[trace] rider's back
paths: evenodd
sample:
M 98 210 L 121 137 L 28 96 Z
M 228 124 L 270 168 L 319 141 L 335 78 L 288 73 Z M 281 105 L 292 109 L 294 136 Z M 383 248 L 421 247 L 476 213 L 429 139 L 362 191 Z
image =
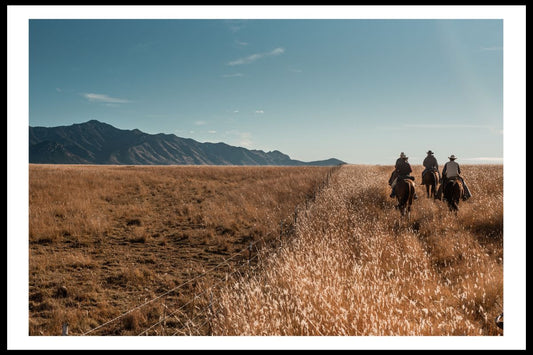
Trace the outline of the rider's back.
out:
M 445 170 L 446 176 L 448 179 L 453 178 L 459 176 L 460 171 L 458 163 L 457 163 L 454 161 L 450 161 L 445 164 Z
M 396 167 L 396 171 L 399 176 L 405 176 L 409 175 L 412 171 L 412 169 L 410 165 L 407 161 L 403 160 L 404 161 L 397 162 Z

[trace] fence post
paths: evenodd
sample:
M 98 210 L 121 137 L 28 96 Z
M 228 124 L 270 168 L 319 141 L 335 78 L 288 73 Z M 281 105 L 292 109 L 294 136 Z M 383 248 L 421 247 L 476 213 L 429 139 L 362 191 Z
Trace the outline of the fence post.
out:
M 166 304 L 166 297 L 165 297 L 162 304 L 163 304 L 163 320 L 162 327 L 161 331 L 163 336 L 165 336 L 166 320 L 166 307 L 167 309 L 165 302 Z
M 62 336 L 68 336 L 68 327 L 69 325 L 66 321 L 64 324 L 63 322 L 62 329 Z
M 210 294 L 209 308 L 209 312 L 208 319 L 209 317 L 208 326 L 208 335 L 211 336 L 212 334 L 212 324 L 213 310 L 212 306 L 213 302 L 213 296 L 212 291 L 211 289 Z

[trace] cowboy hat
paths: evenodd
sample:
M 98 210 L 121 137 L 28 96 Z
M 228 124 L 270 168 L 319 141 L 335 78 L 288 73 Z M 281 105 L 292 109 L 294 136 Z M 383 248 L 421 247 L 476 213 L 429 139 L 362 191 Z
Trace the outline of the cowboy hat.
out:
M 452 154 L 449 158 L 451 160 L 455 160 L 457 157 L 456 156 Z
M 428 152 L 427 150 L 427 154 L 434 154 L 434 151 L 433 153 L 430 149 Z
M 400 157 L 400 158 L 407 159 L 408 157 L 403 153 L 405 152 L 401 152 Z

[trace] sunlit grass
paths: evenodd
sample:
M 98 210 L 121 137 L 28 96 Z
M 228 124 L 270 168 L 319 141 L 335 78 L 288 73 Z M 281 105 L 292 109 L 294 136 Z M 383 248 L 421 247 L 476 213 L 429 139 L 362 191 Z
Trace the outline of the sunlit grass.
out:
M 414 203 L 410 221 L 400 219 L 387 185 L 390 167 L 346 166 L 308 209 L 299 212 L 295 237 L 279 251 L 262 254 L 260 270 L 252 276 L 227 284 L 217 298 L 219 310 L 214 320 L 215 334 L 222 335 L 497 335 L 501 333 L 492 320 L 502 311 L 503 299 L 503 179 L 501 166 L 463 166 L 464 175 L 474 196 L 469 201 L 460 203 L 458 215 L 450 213 L 443 202 L 425 198 L 421 185 L 417 187 L 420 198 Z M 414 177 L 420 176 L 421 167 L 415 167 Z

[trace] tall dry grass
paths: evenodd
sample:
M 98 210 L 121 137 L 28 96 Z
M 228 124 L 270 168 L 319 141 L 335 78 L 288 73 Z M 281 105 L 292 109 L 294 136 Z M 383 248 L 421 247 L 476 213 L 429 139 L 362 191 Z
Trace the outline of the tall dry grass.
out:
M 460 202 L 458 214 L 450 213 L 444 202 L 427 199 L 422 186 L 417 186 L 419 199 L 414 202 L 410 221 L 401 219 L 394 199 L 389 198 L 390 189 L 387 184 L 392 168 L 375 166 L 344 166 L 308 208 L 299 212 L 294 237 L 287 243 L 273 251 L 262 253 L 257 273 L 238 278 L 224 286 L 218 295 L 212 323 L 214 335 L 413 335 L 422 336 L 445 335 L 501 335 L 501 330 L 494 325 L 494 318 L 502 311 L 503 299 L 503 166 L 462 166 L 463 174 L 474 197 L 466 202 Z M 422 167 L 414 166 L 414 175 L 419 183 Z
M 221 263 L 231 255 L 246 250 L 250 242 L 265 239 L 274 246 L 281 229 L 290 230 L 295 206 L 310 198 L 324 179 L 330 168 L 309 167 L 136 166 L 29 165 L 29 335 L 60 335 L 63 323 L 69 323 L 69 333 L 73 335 L 83 334 L 180 285 Z M 90 335 L 136 335 L 158 320 L 169 308 L 175 310 L 188 305 L 183 310 L 186 314 L 166 320 L 167 329 L 157 328 L 149 334 L 167 334 L 173 327 L 179 329 L 186 320 L 195 314 L 195 304 L 189 302 L 201 290 L 198 283 L 190 283 L 172 294 L 125 316 Z M 246 253 L 239 258 L 235 258 L 213 271 L 205 282 L 212 284 L 234 268 L 246 263 Z

